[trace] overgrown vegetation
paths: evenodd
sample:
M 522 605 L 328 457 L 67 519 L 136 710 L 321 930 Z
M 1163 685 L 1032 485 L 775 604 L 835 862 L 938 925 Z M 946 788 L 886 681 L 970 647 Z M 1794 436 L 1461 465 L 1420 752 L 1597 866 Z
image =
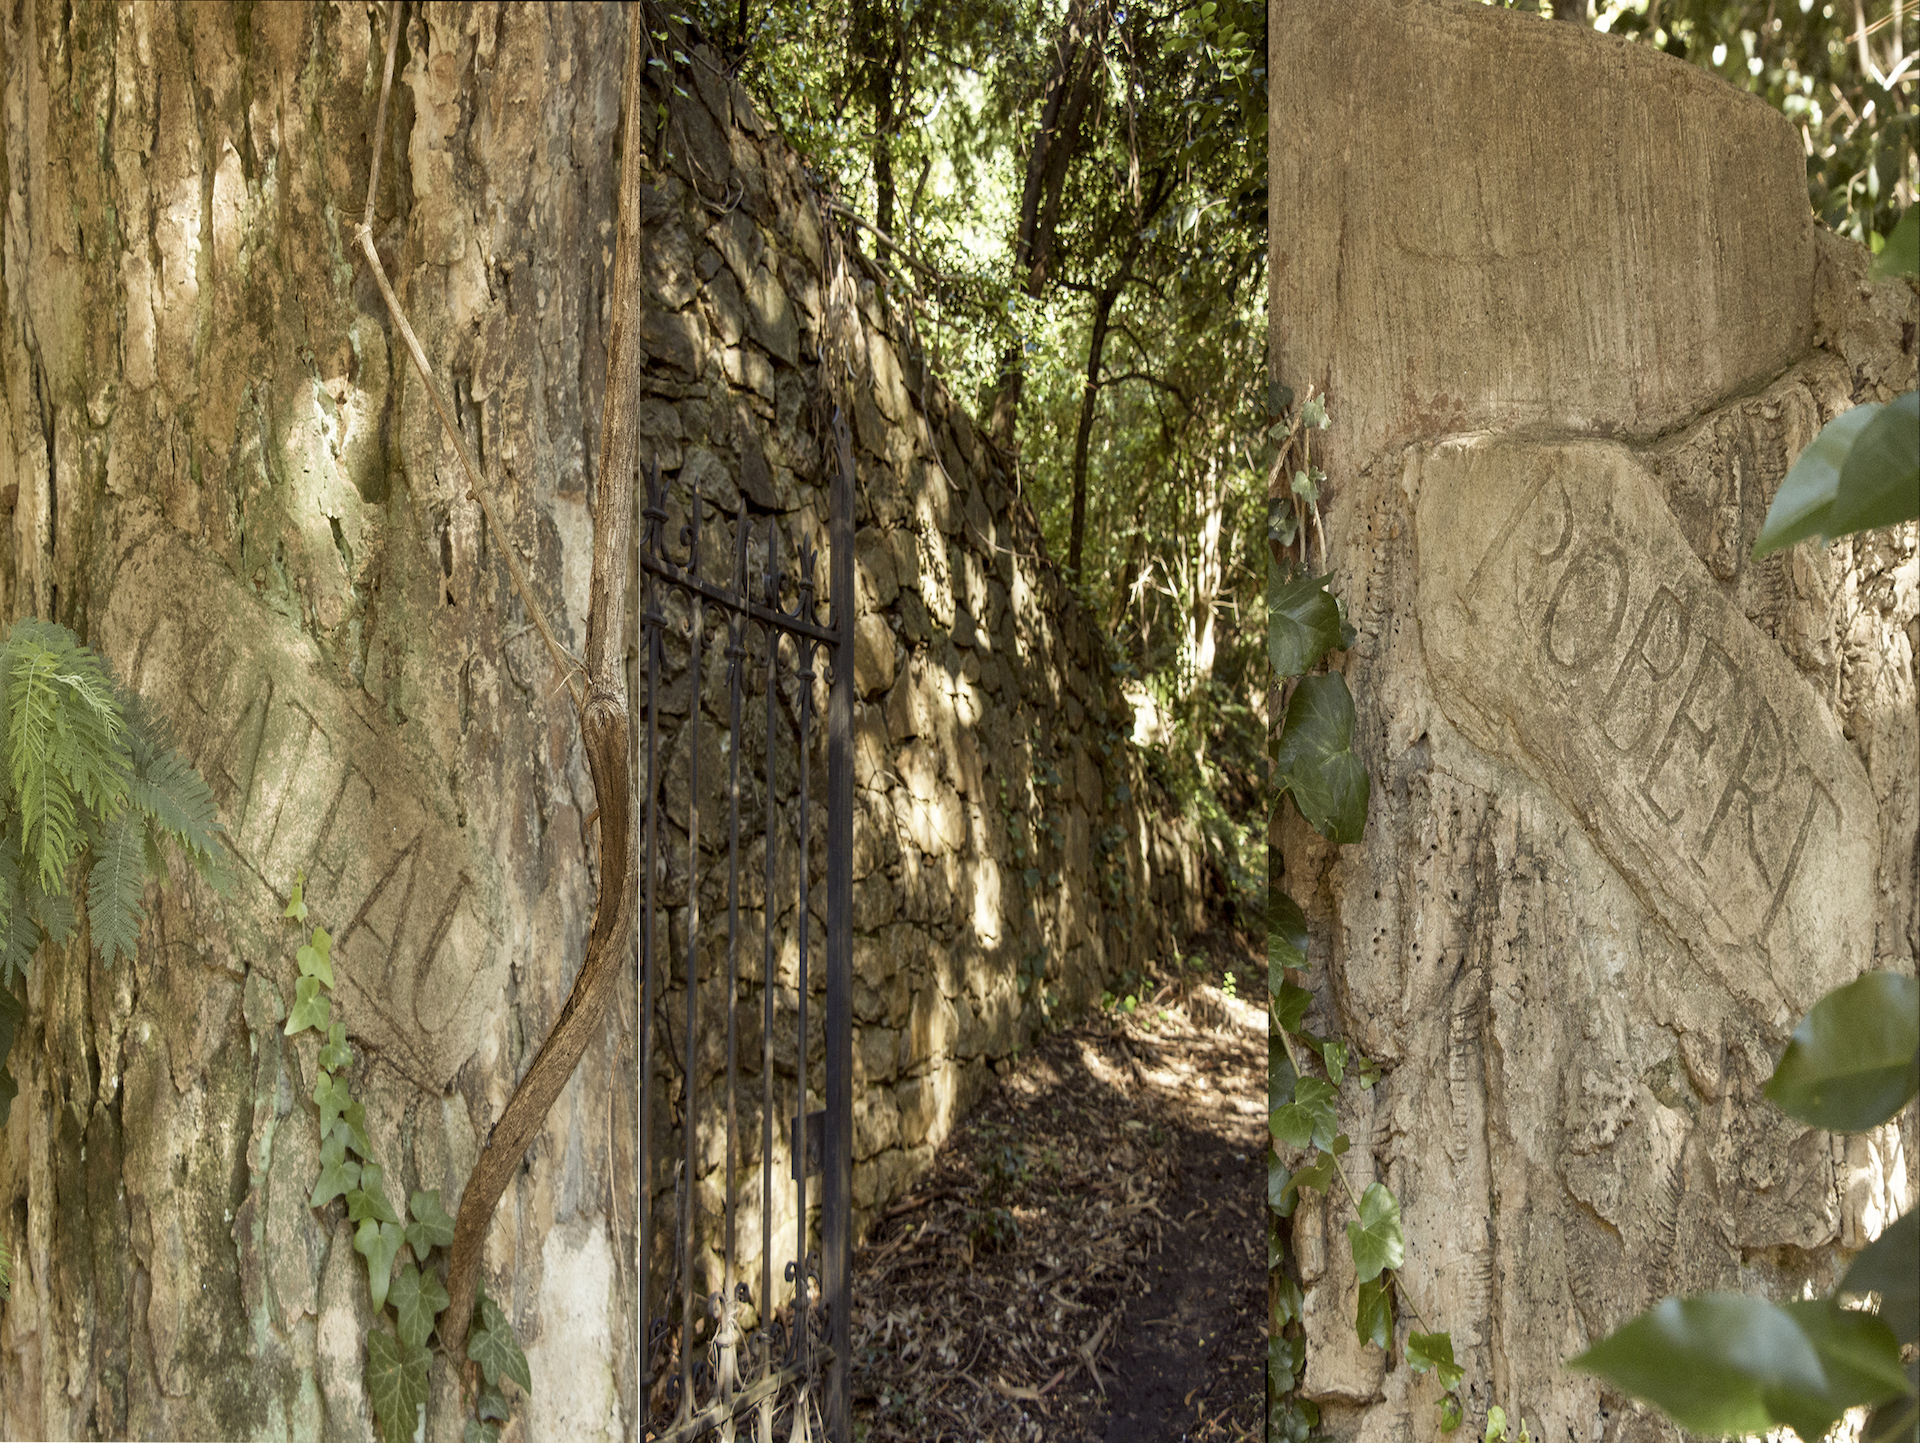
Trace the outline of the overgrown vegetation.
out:
M 1205 836 L 1210 870 L 1249 929 L 1264 912 L 1264 687 L 1261 683 L 1267 89 L 1264 5 L 1251 0 L 1123 5 L 1108 0 L 971 0 L 943 6 L 879 0 L 738 7 L 725 0 L 668 7 L 713 45 L 862 231 L 869 271 L 921 341 L 925 357 L 1014 458 L 1023 499 L 1110 645 L 1108 662 L 1133 700 L 1153 770 Z
M 169 843 L 192 869 L 220 891 L 227 887 L 222 828 L 204 780 L 176 750 L 167 723 L 117 682 L 101 658 L 63 626 L 29 617 L 13 624 L 0 648 L 0 872 L 0 1126 L 6 1123 L 18 1087 L 5 1063 L 26 1012 L 17 992 L 42 941 L 64 947 L 79 927 L 81 888 L 90 940 L 106 965 L 136 952 L 146 879 L 166 876 L 161 842 Z

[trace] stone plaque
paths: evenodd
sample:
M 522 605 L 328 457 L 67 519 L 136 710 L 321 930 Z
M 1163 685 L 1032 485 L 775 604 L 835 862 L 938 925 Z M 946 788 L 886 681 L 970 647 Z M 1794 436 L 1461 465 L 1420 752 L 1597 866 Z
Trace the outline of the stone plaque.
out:
M 1774 644 L 1734 607 L 1686 543 L 1649 476 L 1626 448 L 1603 442 L 1544 443 L 1476 438 L 1415 450 L 1407 478 L 1416 488 L 1419 607 L 1424 654 L 1442 710 L 1474 743 L 1511 761 L 1553 791 L 1656 915 L 1775 1029 L 1790 1027 L 1827 989 L 1849 980 L 1871 962 L 1878 825 L 1867 776 L 1829 711 Z

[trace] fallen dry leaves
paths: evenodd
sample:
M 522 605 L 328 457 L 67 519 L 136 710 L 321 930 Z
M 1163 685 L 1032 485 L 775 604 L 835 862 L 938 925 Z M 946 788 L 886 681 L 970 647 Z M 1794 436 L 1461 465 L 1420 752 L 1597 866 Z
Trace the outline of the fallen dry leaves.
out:
M 891 1207 L 854 1259 L 854 1387 L 856 1438 L 868 1443 L 1018 1443 L 1041 1439 L 1077 1443 L 1221 1443 L 1258 1436 L 1265 1340 L 1261 1146 L 1265 1118 L 1266 1014 L 1226 990 L 1261 997 L 1260 959 L 1243 946 L 1219 937 L 1202 944 L 1203 971 L 1143 982 L 1136 1011 L 1104 1010 L 1045 1038 L 1009 1066 L 997 1087 L 944 1146 L 914 1192 Z

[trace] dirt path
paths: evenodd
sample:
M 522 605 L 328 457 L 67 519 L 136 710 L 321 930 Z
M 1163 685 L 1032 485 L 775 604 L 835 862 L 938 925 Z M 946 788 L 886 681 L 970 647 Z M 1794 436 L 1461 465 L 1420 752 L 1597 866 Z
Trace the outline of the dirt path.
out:
M 1260 998 L 1259 958 L 1222 938 L 1202 942 L 1204 968 L 1181 979 L 1146 979 L 1137 1009 L 1096 1014 L 1027 1051 L 946 1145 L 915 1193 L 895 1205 L 854 1260 L 855 1437 L 867 1443 L 1026 1443 L 1234 1443 L 1259 1436 L 1265 1342 L 1260 1163 L 1265 1111 L 1266 1014 L 1240 998 Z

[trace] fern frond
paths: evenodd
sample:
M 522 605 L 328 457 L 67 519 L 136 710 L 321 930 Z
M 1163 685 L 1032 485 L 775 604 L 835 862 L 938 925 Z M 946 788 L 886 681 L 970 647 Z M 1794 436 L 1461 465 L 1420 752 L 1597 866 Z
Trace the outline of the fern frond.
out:
M 60 772 L 45 761 L 33 759 L 16 784 L 23 822 L 22 857 L 37 868 L 39 886 L 46 891 L 59 886 L 80 839 L 77 830 L 73 798 Z
M 210 790 L 194 768 L 176 752 L 169 751 L 133 780 L 132 793 L 136 805 L 180 845 L 210 861 L 219 861 L 222 831 Z
M 146 817 L 133 807 L 125 807 L 108 827 L 106 837 L 89 877 L 87 908 L 92 939 L 106 965 L 111 967 L 117 951 L 131 960 L 136 954 L 142 907 L 144 843 L 147 824 Z
M 31 899 L 30 908 L 33 919 L 56 946 L 64 945 L 70 938 L 76 926 L 77 920 L 71 898 L 65 890 L 44 890 L 36 889 Z

